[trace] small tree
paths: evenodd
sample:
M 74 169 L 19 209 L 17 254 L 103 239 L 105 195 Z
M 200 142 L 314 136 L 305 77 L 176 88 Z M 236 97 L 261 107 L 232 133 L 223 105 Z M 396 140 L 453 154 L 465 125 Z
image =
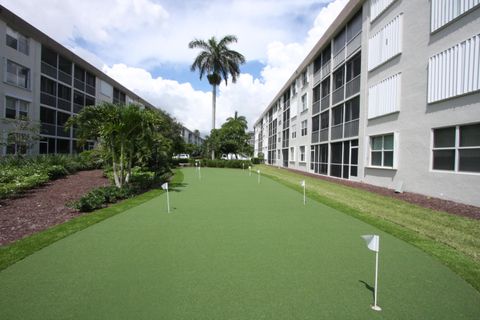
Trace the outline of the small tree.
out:
M 30 121 L 28 117 L 19 117 L 15 119 L 8 119 L 4 120 L 5 124 L 10 126 L 11 129 L 8 132 L 6 141 L 4 142 L 0 139 L 0 145 L 9 147 L 13 147 L 12 153 L 19 157 L 24 155 L 28 153 L 38 142 L 40 138 L 40 129 L 39 125 Z

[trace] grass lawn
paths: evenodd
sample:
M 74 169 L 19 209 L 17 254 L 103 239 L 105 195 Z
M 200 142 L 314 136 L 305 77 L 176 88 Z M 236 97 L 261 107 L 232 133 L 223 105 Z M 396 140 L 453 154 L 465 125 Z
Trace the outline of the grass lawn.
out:
M 304 207 L 299 193 L 265 177 L 257 184 L 256 176 L 249 177 L 247 171 L 227 169 L 202 169 L 202 180 L 198 180 L 194 168 L 183 170 L 185 176 L 184 185 L 169 194 L 174 212 L 166 213 L 166 198 L 164 194 L 65 238 L 31 255 L 0 272 L 0 319 L 290 319 L 480 319 L 480 294 L 451 270 L 424 252 L 357 219 L 309 199 Z M 374 253 L 367 249 L 359 235 L 377 233 L 381 238 L 380 249 L 379 304 L 384 310 L 378 313 L 371 310 L 374 260 Z

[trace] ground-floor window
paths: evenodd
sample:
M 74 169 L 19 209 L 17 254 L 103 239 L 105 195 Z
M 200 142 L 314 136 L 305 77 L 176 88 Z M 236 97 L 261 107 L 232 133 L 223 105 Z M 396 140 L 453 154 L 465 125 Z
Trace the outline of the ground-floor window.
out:
M 393 132 L 388 134 L 375 136 L 370 137 L 370 153 L 371 151 L 370 164 L 371 166 L 382 167 L 393 168 L 394 164 L 394 136 Z
M 433 154 L 432 156 L 433 162 L 432 166 L 434 170 L 440 170 L 460 172 L 480 172 L 480 123 L 478 124 L 472 124 L 433 129 Z
M 28 149 L 27 142 L 28 138 L 26 138 L 26 135 L 19 133 L 9 133 L 7 139 L 6 154 L 15 155 L 23 155 L 27 153 Z
M 300 162 L 306 162 L 305 151 L 305 146 L 300 146 L 299 148 Z
M 317 145 L 311 146 L 311 170 L 315 172 L 316 173 L 327 175 L 328 173 L 328 144 L 319 144 L 321 145 Z

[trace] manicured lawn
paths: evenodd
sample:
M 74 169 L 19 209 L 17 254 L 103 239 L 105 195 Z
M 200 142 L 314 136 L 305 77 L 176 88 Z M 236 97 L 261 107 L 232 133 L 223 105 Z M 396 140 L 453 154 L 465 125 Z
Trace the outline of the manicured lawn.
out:
M 247 171 L 227 169 L 203 169 L 201 182 L 193 169 L 184 169 L 184 185 L 170 194 L 174 211 L 167 215 L 164 194 L 56 242 L 0 272 L 0 319 L 233 319 L 480 319 L 480 293 L 437 260 L 418 249 L 350 216 L 311 200 L 304 207 L 299 193 L 264 177 L 259 185 L 254 174 L 249 178 Z M 368 287 L 373 285 L 374 254 L 367 250 L 360 235 L 378 233 L 381 237 L 379 304 L 384 310 L 379 313 L 371 310 L 372 294 Z

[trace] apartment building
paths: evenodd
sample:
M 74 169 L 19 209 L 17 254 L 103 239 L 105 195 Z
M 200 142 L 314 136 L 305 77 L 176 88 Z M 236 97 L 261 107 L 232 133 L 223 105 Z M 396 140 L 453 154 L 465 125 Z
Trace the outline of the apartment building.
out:
M 27 151 L 32 154 L 63 153 L 74 153 L 93 146 L 93 142 L 83 145 L 78 145 L 74 129 L 65 128 L 65 123 L 70 116 L 80 112 L 85 106 L 92 105 L 103 101 L 118 103 L 134 103 L 153 108 L 153 106 L 93 66 L 4 7 L 0 6 L 0 54 L 2 61 L 0 65 L 0 72 L 4 79 L 0 83 L 0 139 L 5 142 L 15 128 L 13 124 L 15 118 L 26 117 L 40 129 L 40 141 Z M 18 151 L 26 152 L 25 146 L 13 144 L 0 146 L 0 156 Z
M 182 131 L 181 134 L 185 142 L 186 143 L 193 144 L 199 146 L 203 144 L 205 140 L 205 139 L 201 137 L 199 132 L 197 131 L 192 131 L 189 129 L 185 127 L 182 127 Z
M 358 181 L 402 191 L 408 191 L 480 206 L 480 0 L 362 0 L 351 0 L 264 111 L 255 124 L 255 156 L 262 152 L 268 164 L 344 179 Z

